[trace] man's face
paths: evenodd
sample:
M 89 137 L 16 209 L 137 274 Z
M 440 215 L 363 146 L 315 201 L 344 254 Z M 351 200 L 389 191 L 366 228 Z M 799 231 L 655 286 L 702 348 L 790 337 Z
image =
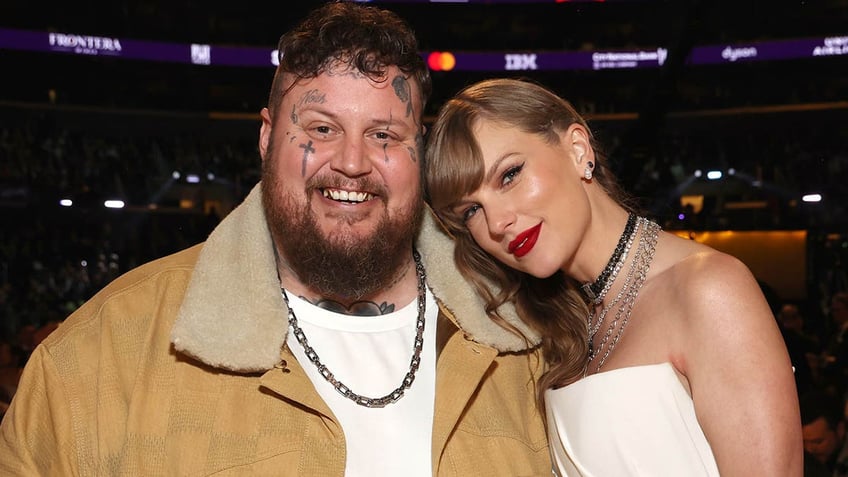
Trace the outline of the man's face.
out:
M 423 203 L 420 182 L 420 164 L 422 153 L 421 103 L 417 86 L 394 67 L 388 68 L 386 81 L 376 83 L 341 63 L 317 77 L 297 82 L 287 91 L 273 119 L 267 109 L 263 110 L 259 146 L 263 161 L 263 194 L 270 227 L 287 263 L 304 283 L 326 293 L 349 296 L 367 293 L 390 278 L 376 276 L 376 283 L 364 283 L 376 274 L 387 273 L 393 276 L 403 260 L 407 261 Z M 335 282 L 357 282 L 355 291 Z
M 827 462 L 837 449 L 840 443 L 840 437 L 835 430 L 831 428 L 827 421 L 823 416 L 802 427 L 804 450 L 821 462 Z
M 803 332 L 803 320 L 797 307 L 794 305 L 787 304 L 782 307 L 779 313 L 779 318 L 782 325 L 785 329 L 801 333 Z
M 831 302 L 831 309 L 830 309 L 833 320 L 838 324 L 841 325 L 848 323 L 848 308 L 842 300 L 836 299 L 832 299 Z

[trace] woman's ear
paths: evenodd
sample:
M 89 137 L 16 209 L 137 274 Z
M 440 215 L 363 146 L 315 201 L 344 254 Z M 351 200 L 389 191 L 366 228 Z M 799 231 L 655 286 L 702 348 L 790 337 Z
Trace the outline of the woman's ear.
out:
M 588 131 L 582 125 L 574 123 L 561 136 L 562 143 L 568 154 L 577 172 L 581 177 L 585 177 L 587 166 L 591 172 L 594 167 L 595 159 Z
M 567 132 L 570 148 L 571 146 L 579 165 L 584 160 L 590 159 L 588 156 L 592 150 L 589 138 L 588 133 L 580 124 L 573 124 L 568 128 Z

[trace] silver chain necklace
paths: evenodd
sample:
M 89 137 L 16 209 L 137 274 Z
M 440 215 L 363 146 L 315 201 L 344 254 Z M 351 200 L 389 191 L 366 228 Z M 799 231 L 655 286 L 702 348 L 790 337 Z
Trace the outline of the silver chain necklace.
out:
M 589 355 L 592 356 L 594 352 L 593 347 L 594 344 L 591 338 L 598 332 L 604 321 L 606 314 L 613 305 L 620 299 L 621 295 L 617 295 L 608 305 L 604 307 L 593 325 L 592 319 L 594 310 L 599 303 L 605 298 L 607 293 L 615 281 L 629 254 L 634 240 L 637 235 L 640 228 L 641 222 L 635 221 L 633 227 L 625 230 L 626 238 L 623 253 L 620 254 L 612 272 L 599 297 L 601 301 L 594 301 L 592 306 L 591 312 L 587 319 L 590 337 L 589 344 Z M 629 283 L 629 276 L 632 275 L 632 270 L 628 274 L 625 284 Z M 619 241 L 624 240 L 624 233 Z
M 401 385 L 387 395 L 377 398 L 371 398 L 354 393 L 349 387 L 334 377 L 333 373 L 321 362 L 317 353 L 309 344 L 305 334 L 299 326 L 294 312 L 289 302 L 287 294 L 284 287 L 281 291 L 288 310 L 288 321 L 294 335 L 303 348 L 306 355 L 315 366 L 321 375 L 342 395 L 359 405 L 370 408 L 381 408 L 398 401 L 411 386 L 420 365 L 420 356 L 423 346 L 423 337 L 425 322 L 426 280 L 425 270 L 421 262 L 419 253 L 413 249 L 413 256 L 418 277 L 418 313 L 416 325 L 416 335 L 409 369 L 402 381 Z
M 641 216 L 637 228 L 642 230 L 639 240 L 639 244 L 622 287 L 614 299 L 601 310 L 594 332 L 590 329 L 588 361 L 584 370 L 584 377 L 588 370 L 589 364 L 601 355 L 595 371 L 599 372 L 601 368 L 618 343 L 630 318 L 635 301 L 648 273 L 655 252 L 658 235 L 661 229 L 659 225 Z M 593 344 L 596 334 L 608 312 L 621 301 L 596 350 Z M 591 328 L 596 307 L 592 307 L 586 321 Z

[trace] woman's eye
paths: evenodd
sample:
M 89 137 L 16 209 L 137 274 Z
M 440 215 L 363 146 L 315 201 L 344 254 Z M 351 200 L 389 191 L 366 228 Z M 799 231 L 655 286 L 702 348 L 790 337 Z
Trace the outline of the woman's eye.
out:
M 502 185 L 507 185 L 512 182 L 521 171 L 523 167 L 523 164 L 514 166 L 506 170 L 502 177 Z
M 462 217 L 464 222 L 466 222 L 472 218 L 480 208 L 480 206 L 475 204 L 470 206 L 463 211 Z

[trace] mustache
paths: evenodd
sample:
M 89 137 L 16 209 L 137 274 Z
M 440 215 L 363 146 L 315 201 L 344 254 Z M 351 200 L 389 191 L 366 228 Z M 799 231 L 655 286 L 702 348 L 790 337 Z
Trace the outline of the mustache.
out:
M 331 188 L 353 190 L 370 193 L 384 202 L 387 201 L 388 191 L 385 185 L 368 177 L 354 179 L 337 175 L 329 174 L 318 176 L 310 178 L 305 185 L 307 192 L 311 194 L 313 192 L 320 189 Z

